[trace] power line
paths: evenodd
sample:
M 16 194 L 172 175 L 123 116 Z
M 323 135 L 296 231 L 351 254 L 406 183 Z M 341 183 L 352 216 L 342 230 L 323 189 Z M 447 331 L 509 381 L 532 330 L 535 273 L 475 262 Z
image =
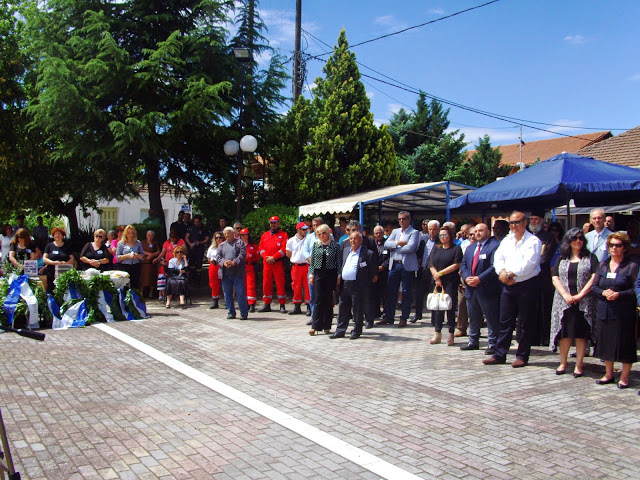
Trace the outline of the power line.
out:
M 501 0 L 491 0 L 489 2 L 456 12 L 452 14 L 441 17 L 418 25 L 413 26 L 394 32 L 377 37 L 361 42 L 354 44 L 349 47 L 352 48 L 376 41 L 385 38 L 403 33 L 410 30 L 418 28 L 438 22 L 467 12 L 487 6 L 491 4 L 496 3 Z M 332 53 L 331 51 L 323 53 L 319 55 L 321 56 L 326 55 Z

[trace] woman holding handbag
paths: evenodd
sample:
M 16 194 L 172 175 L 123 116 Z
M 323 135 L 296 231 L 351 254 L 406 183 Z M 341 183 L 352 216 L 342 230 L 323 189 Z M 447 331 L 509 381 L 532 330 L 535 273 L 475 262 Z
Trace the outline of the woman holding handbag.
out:
M 452 307 L 446 311 L 449 331 L 448 346 L 454 346 L 454 335 L 456 324 L 455 312 L 453 305 L 457 305 L 457 288 L 460 281 L 459 270 L 462 260 L 463 255 L 460 247 L 454 244 L 452 233 L 448 226 L 444 226 L 440 228 L 439 236 L 441 244 L 434 247 L 429 258 L 429 267 L 435 283 L 436 291 L 443 291 L 450 296 Z M 441 343 L 442 336 L 441 332 L 444 321 L 445 310 L 433 310 L 433 316 L 435 328 L 435 332 L 429 344 L 437 344 Z

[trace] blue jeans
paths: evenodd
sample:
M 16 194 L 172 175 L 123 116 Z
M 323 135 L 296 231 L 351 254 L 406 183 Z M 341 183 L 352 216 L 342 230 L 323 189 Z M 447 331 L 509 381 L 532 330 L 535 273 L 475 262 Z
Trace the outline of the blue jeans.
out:
M 245 288 L 245 278 L 237 276 L 224 276 L 222 280 L 222 287 L 224 294 L 226 308 L 231 315 L 236 315 L 233 296 L 233 291 L 235 288 L 236 295 L 238 302 L 241 316 L 248 316 L 248 305 Z
M 402 282 L 402 294 L 401 315 L 400 320 L 406 321 L 410 314 L 412 304 L 414 271 L 407 271 L 401 263 L 396 263 L 389 272 L 387 283 L 387 300 L 385 312 L 385 320 L 394 321 L 397 300 L 398 288 Z

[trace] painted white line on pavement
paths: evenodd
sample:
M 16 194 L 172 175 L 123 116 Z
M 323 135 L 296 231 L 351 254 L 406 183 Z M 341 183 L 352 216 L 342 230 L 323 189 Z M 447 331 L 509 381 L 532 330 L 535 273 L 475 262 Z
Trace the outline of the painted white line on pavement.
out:
M 383 478 L 391 480 L 416 480 L 426 478 L 417 476 L 377 457 L 313 426 L 301 421 L 246 394 L 217 380 L 213 377 L 191 367 L 132 337 L 104 324 L 94 324 L 95 327 L 140 351 L 216 392 L 302 436 L 340 456 L 347 459 Z

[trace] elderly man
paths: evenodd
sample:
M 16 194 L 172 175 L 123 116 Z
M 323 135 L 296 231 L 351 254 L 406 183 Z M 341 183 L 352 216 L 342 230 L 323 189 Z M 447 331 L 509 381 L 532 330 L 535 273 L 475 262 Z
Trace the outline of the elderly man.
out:
M 590 211 L 590 222 L 595 229 L 589 232 L 585 236 L 587 243 L 587 248 L 597 257 L 599 262 L 601 262 L 608 259 L 609 255 L 607 247 L 607 238 L 613 232 L 605 227 L 605 213 L 603 209 L 597 208 Z
M 607 214 L 605 218 L 605 226 L 609 231 L 614 232 L 615 230 L 615 220 L 613 214 Z
M 286 232 L 280 230 L 280 221 L 278 216 L 272 216 L 269 221 L 270 229 L 262 234 L 259 246 L 259 253 L 263 261 L 263 299 L 264 305 L 258 312 L 271 312 L 271 307 L 273 288 L 273 283 L 275 278 L 278 301 L 281 313 L 286 313 L 285 305 L 286 301 L 285 284 L 284 265 L 282 260 L 286 256 L 285 252 L 288 236 Z
M 520 320 L 520 330 L 516 359 L 512 364 L 513 369 L 526 366 L 529 359 L 531 342 L 530 335 L 531 324 L 536 321 L 536 304 L 537 296 L 530 294 L 537 291 L 539 287 L 540 258 L 542 246 L 540 240 L 527 230 L 527 217 L 523 212 L 515 211 L 509 217 L 511 234 L 503 240 L 494 255 L 494 268 L 504 286 L 500 298 L 500 312 L 499 331 L 494 353 L 491 357 L 483 361 L 484 365 L 505 364 L 507 354 L 510 347 L 516 320 Z
M 303 301 L 303 295 L 308 310 L 310 301 L 308 278 L 308 264 L 304 252 L 304 244 L 306 239 L 308 228 L 305 222 L 299 222 L 296 226 L 297 234 L 288 239 L 286 246 L 286 254 L 291 263 L 291 273 L 294 309 L 289 312 L 290 315 L 302 314 L 301 305 Z
M 423 237 L 425 244 L 419 262 L 419 269 L 416 278 L 416 291 L 415 314 L 410 321 L 414 323 L 422 319 L 423 310 L 425 307 L 425 300 L 427 293 L 433 291 L 435 286 L 432 276 L 429 270 L 429 257 L 434 247 L 439 244 L 439 233 L 440 223 L 436 220 L 427 221 L 427 236 Z
M 387 300 L 384 319 L 377 324 L 384 325 L 394 323 L 398 288 L 402 285 L 402 300 L 399 327 L 406 327 L 410 313 L 412 302 L 413 279 L 418 267 L 416 252 L 419 244 L 419 232 L 411 226 L 411 215 L 406 211 L 400 211 L 397 217 L 401 228 L 395 228 L 385 243 L 385 248 L 390 251 L 390 262 L 387 293 Z
M 487 322 L 489 334 L 488 348 L 485 350 L 485 354 L 493 354 L 495 348 L 499 317 L 500 297 L 502 287 L 494 268 L 494 255 L 500 243 L 495 238 L 491 237 L 487 224 L 480 223 L 475 226 L 475 235 L 476 243 L 468 248 L 463 257 L 460 271 L 462 280 L 466 286 L 465 292 L 470 320 L 469 325 L 469 341 L 467 345 L 459 347 L 463 350 L 479 350 L 479 338 L 484 316 Z
M 350 336 L 353 341 L 362 335 L 363 321 L 370 302 L 370 286 L 377 278 L 377 263 L 374 257 L 374 252 L 364 247 L 362 234 L 357 230 L 352 230 L 349 239 L 350 248 L 342 251 L 341 265 L 339 277 L 342 285 L 341 289 L 338 322 L 335 332 L 330 337 L 331 339 L 344 338 L 348 326 L 350 317 L 354 317 L 354 328 Z
M 226 307 L 228 311 L 227 319 L 232 319 L 236 318 L 236 312 L 234 304 L 233 291 L 235 291 L 240 311 L 241 319 L 245 321 L 248 317 L 248 305 L 245 288 L 245 276 L 246 244 L 241 240 L 235 238 L 234 233 L 234 229 L 230 227 L 226 227 L 223 232 L 225 240 L 218 248 L 216 257 L 216 261 L 220 268 L 222 280 L 222 287 L 224 294 Z
M 382 316 L 386 298 L 387 281 L 389 266 L 389 252 L 384 247 L 384 230 L 382 226 L 378 225 L 374 227 L 374 238 L 377 251 L 378 265 L 377 273 L 378 279 L 373 288 L 374 293 L 373 298 L 373 316 L 377 318 Z M 367 325 L 367 329 L 371 327 L 371 325 Z

